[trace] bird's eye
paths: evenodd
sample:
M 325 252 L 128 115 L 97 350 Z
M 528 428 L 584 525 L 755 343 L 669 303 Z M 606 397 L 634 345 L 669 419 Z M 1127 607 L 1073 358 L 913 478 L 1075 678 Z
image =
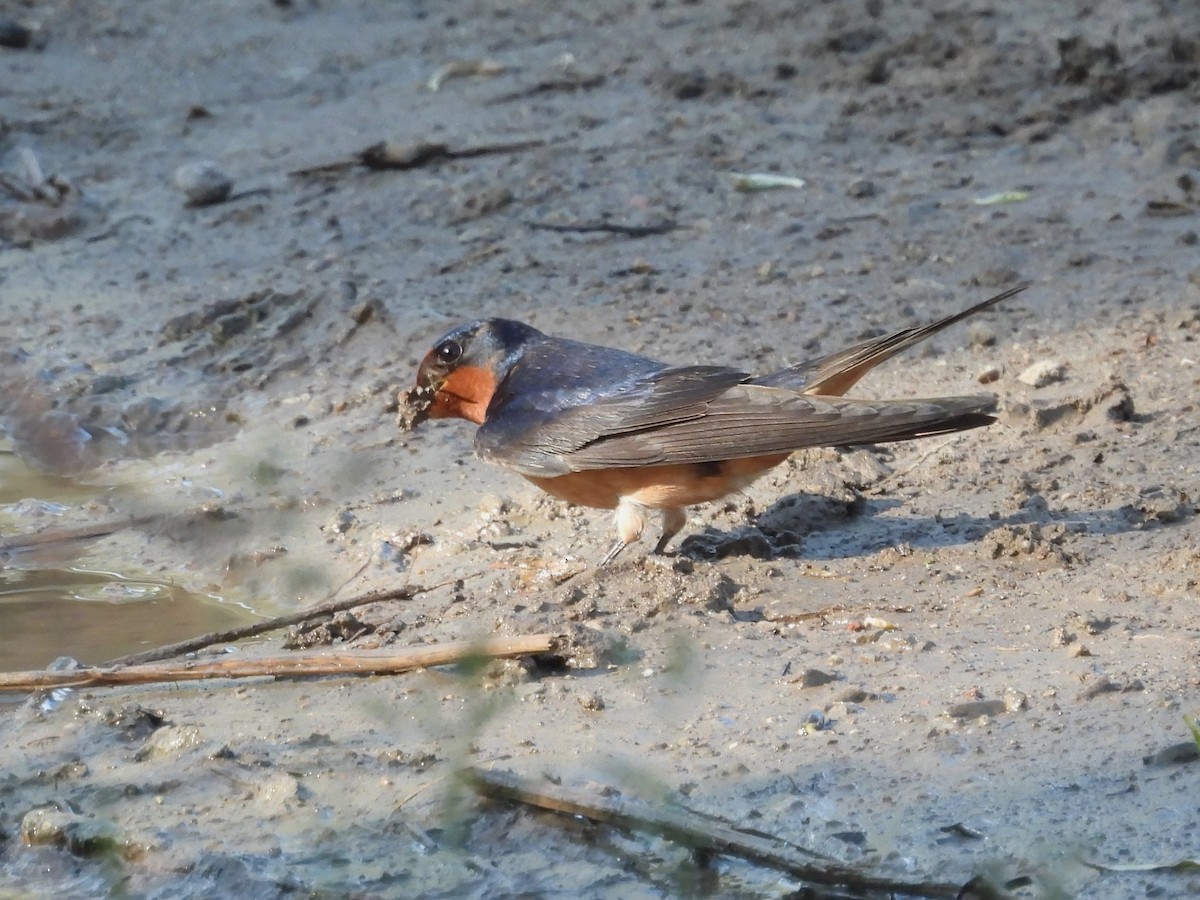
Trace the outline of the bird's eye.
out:
M 439 344 L 435 349 L 435 355 L 439 363 L 445 366 L 451 366 L 461 358 L 463 350 L 462 346 L 458 342 L 451 340 L 447 340 Z

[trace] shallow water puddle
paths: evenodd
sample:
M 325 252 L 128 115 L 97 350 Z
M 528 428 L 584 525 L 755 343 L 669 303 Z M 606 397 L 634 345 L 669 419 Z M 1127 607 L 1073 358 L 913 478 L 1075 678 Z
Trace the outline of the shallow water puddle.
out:
M 217 630 L 230 628 L 257 618 L 249 609 L 224 602 L 217 596 L 192 593 L 169 583 L 125 578 L 118 574 L 75 568 L 29 570 L 4 567 L 0 572 L 0 670 L 14 671 L 45 668 L 59 656 L 69 656 L 85 664 L 97 664 L 113 658 Z
M 101 486 L 39 472 L 26 466 L 17 455 L 11 452 L 0 452 L 0 504 L 18 504 L 22 501 L 31 502 L 29 498 L 51 499 L 60 504 L 79 502 L 94 498 L 106 489 Z
M 66 540 L 30 551 L 17 551 L 0 557 L 0 671 L 43 669 L 60 656 L 69 656 L 84 664 L 97 664 L 113 658 L 256 620 L 258 616 L 246 607 L 224 601 L 218 595 L 193 593 L 167 581 L 120 573 L 121 561 L 97 560 L 92 542 Z M 41 474 L 26 467 L 15 455 L 0 452 L 0 541 L 42 531 L 72 509 L 96 499 L 107 487 Z

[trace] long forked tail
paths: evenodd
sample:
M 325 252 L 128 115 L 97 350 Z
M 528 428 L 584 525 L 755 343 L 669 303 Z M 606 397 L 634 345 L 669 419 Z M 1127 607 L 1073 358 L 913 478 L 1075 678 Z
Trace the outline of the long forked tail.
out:
M 801 439 L 791 441 L 795 448 L 814 446 L 852 446 L 898 442 L 954 433 L 990 425 L 995 421 L 996 397 L 988 395 L 885 401 L 846 399 L 831 399 L 823 401 L 839 411 L 839 415 L 811 420 L 801 433 Z
M 799 364 L 757 379 L 752 383 L 795 390 L 808 394 L 831 396 L 841 396 L 874 367 L 942 330 L 1007 299 L 1025 290 L 1029 285 L 1023 284 L 1007 290 L 965 310 L 938 320 L 927 325 L 905 329 L 860 343 L 826 356 Z

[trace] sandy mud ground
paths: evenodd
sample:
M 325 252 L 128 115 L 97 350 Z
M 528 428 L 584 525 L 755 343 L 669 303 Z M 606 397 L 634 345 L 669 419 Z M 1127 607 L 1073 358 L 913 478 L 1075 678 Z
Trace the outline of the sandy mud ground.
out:
M 700 861 L 677 842 L 479 799 L 453 777 L 463 765 L 513 772 L 537 784 L 713 814 L 890 878 L 961 885 L 980 875 L 1022 897 L 1180 897 L 1200 891 L 1195 871 L 1108 872 L 1088 865 L 1171 864 L 1200 856 L 1199 766 L 1183 721 L 1200 708 L 1200 420 L 1200 21 L 1191 2 L 481 2 L 0 2 L 0 411 L 7 430 L 0 454 L 0 667 L 39 669 L 64 653 L 86 663 L 337 597 L 414 584 L 438 588 L 325 622 L 288 643 L 398 647 L 550 632 L 571 640 L 560 664 L 511 661 L 358 679 L 257 680 L 79 690 L 0 705 L 0 893 L 5 896 L 780 897 L 801 889 L 797 878 L 725 856 Z M 738 497 L 693 511 L 675 554 L 649 558 L 647 540 L 595 577 L 562 581 L 598 560 L 613 538 L 608 512 L 570 508 L 473 456 L 467 423 L 433 423 L 401 435 L 389 406 L 433 338 L 453 324 L 488 314 L 682 363 L 713 362 L 764 372 L 962 308 L 1025 280 L 1027 292 L 876 370 L 854 392 L 865 397 L 998 394 L 1000 422 L 962 435 L 888 447 L 802 452 Z M 23 535 L 133 521 L 109 536 L 16 549 Z M 198 653 L 199 660 L 288 652 L 275 634 Z M 804 178 L 804 187 L 739 191 L 735 172 Z M 176 170 L 209 159 L 221 171 L 184 170 L 189 189 L 224 202 L 187 204 Z

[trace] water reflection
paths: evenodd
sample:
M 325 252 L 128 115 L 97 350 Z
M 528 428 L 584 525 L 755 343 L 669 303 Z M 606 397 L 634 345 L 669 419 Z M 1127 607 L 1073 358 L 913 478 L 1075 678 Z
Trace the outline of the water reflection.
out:
M 258 619 L 249 609 L 224 602 L 218 597 L 193 593 L 166 582 L 127 579 L 116 574 L 76 568 L 30 569 L 0 568 L 0 670 L 13 671 L 44 668 L 61 656 L 70 656 L 89 666 L 116 657 L 209 632 L 233 627 Z
M 212 595 L 194 593 L 162 580 L 132 577 L 102 569 L 86 540 L 50 540 L 26 549 L 0 550 L 0 671 L 15 671 L 46 668 L 58 657 L 68 656 L 89 665 L 216 630 L 231 628 L 259 618 L 250 610 Z M 0 449 L 0 546 L 25 536 L 52 533 L 56 526 L 68 531 L 96 524 L 94 515 L 71 516 L 111 490 L 109 486 L 49 475 L 26 466 L 15 454 Z

